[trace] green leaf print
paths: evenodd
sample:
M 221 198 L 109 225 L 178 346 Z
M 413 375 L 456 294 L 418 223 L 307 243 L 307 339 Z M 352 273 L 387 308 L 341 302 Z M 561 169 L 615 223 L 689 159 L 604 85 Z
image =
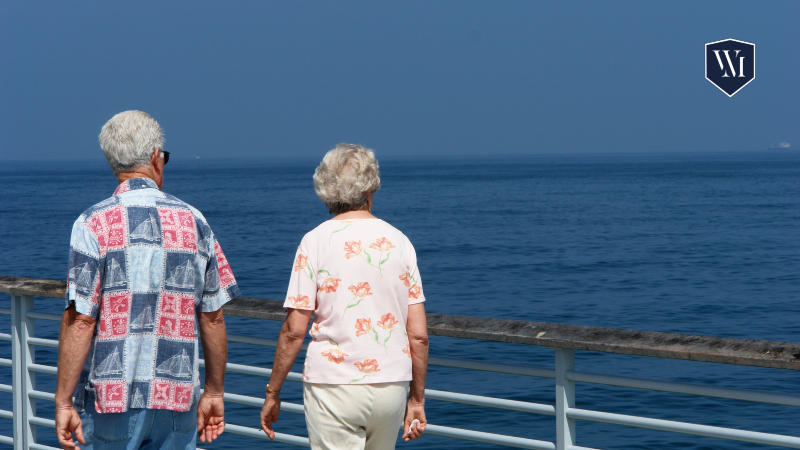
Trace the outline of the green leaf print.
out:
M 373 334 L 373 339 L 377 342 L 379 342 L 379 339 L 377 331 L 374 328 L 371 330 Z
M 348 309 L 357 306 L 365 299 L 363 298 L 359 298 L 359 299 L 356 303 L 352 303 L 346 306 L 343 313 L 342 319 L 344 319 L 344 316 Z
M 331 243 L 332 235 L 339 232 L 344 230 L 352 224 L 348 224 L 343 227 L 332 232 L 331 233 L 329 236 L 329 245 L 331 245 Z
M 326 273 L 328 277 L 332 277 L 333 276 L 329 271 L 325 270 L 319 270 L 317 273 L 319 274 Z
M 363 253 L 367 256 L 367 263 L 371 265 L 372 264 L 371 260 L 371 256 L 365 249 Z
M 387 341 L 391 338 L 391 333 L 392 335 L 393 330 L 390 330 L 387 337 L 384 339 L 384 343 L 385 345 Z
M 313 272 L 309 266 L 308 268 L 308 272 L 310 280 L 314 280 L 313 276 Z
M 339 343 L 332 339 L 333 338 L 328 337 L 329 343 L 333 345 L 335 345 L 340 348 Z
M 358 378 L 358 376 L 355 377 L 348 383 L 351 384 L 355 382 L 361 381 L 367 377 L 368 375 L 364 374 L 361 378 Z
M 384 259 L 380 261 L 379 265 L 381 265 L 388 261 L 390 254 L 391 256 L 391 251 L 390 253 L 388 253 Z

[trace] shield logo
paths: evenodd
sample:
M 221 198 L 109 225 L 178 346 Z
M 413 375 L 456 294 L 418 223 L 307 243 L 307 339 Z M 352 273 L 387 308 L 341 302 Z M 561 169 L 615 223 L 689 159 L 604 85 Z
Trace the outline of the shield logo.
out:
M 705 78 L 731 98 L 734 94 L 755 79 L 755 44 L 733 39 L 729 39 L 705 44 Z

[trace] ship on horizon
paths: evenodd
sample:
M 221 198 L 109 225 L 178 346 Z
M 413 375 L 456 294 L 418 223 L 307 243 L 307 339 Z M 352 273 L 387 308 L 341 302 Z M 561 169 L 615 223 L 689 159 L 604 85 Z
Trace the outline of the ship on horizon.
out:
M 782 142 L 778 144 L 776 145 L 778 146 L 772 145 L 766 150 L 787 150 L 791 149 L 791 147 L 790 143 L 786 142 Z

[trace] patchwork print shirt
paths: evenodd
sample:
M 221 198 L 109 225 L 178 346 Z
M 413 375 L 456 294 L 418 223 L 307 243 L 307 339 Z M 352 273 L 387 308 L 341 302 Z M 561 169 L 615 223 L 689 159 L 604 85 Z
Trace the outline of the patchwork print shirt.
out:
M 77 408 L 82 409 L 86 389 L 94 392 L 96 409 L 101 413 L 124 412 L 131 408 L 166 409 L 176 411 L 188 411 L 196 404 L 200 391 L 197 311 L 212 312 L 240 294 L 229 265 L 213 233 L 202 214 L 187 203 L 160 191 L 154 181 L 148 178 L 134 178 L 120 184 L 112 197 L 86 210 L 74 224 L 70 244 L 68 283 L 65 305 L 75 304 L 77 312 L 96 318 L 97 324 L 91 348 L 75 393 Z

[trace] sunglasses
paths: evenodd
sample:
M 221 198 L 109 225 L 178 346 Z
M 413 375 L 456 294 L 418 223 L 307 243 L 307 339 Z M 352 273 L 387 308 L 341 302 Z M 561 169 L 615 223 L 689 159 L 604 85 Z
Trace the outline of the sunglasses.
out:
M 165 166 L 167 164 L 169 160 L 170 152 L 169 152 L 162 150 L 161 151 L 164 156 L 164 162 Z

